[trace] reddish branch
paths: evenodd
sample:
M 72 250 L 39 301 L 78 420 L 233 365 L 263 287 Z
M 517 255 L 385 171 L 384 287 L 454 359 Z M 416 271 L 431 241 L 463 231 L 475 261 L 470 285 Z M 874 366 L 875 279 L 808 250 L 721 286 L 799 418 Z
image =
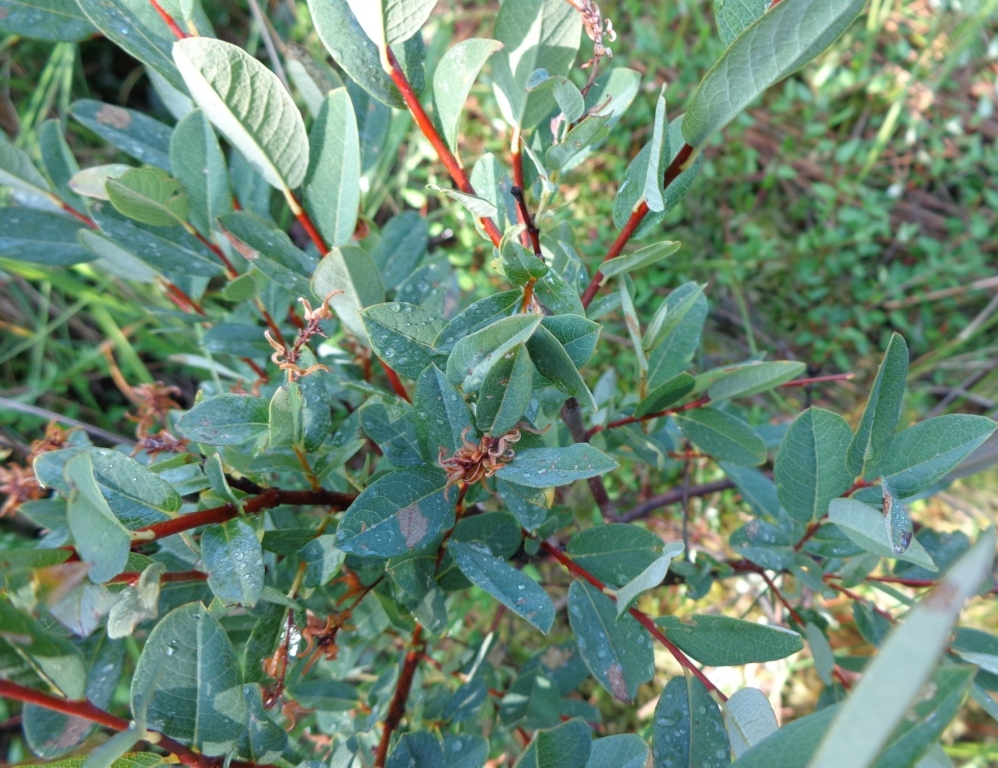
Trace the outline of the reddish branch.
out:
M 405 656 L 397 685 L 386 716 L 382 735 L 375 753 L 375 768 L 383 768 L 385 764 L 392 734 L 397 728 L 401 721 L 405 711 L 405 706 L 411 690 L 416 669 L 420 660 L 423 656 L 422 626 L 417 623 L 411 637 L 410 644 Z
M 635 608 L 630 608 L 629 612 L 648 632 L 666 648 L 679 664 L 688 670 L 710 691 L 715 693 L 722 701 L 727 701 L 727 697 L 722 693 L 684 653 L 667 638 L 648 615 Z M 545 551 L 557 560 L 572 574 L 587 581 L 606 595 L 607 587 L 598 579 L 556 547 L 545 541 L 540 544 Z M 608 595 L 612 600 L 616 601 L 616 596 Z
M 390 75 L 394 83 L 400 92 L 416 123 L 425 137 L 433 147 L 457 187 L 466 194 L 475 195 L 476 193 L 465 171 L 440 134 L 420 103 L 391 48 L 387 48 L 388 60 L 392 68 Z M 479 221 L 494 245 L 499 246 L 502 235 L 495 223 L 491 219 L 483 217 Z
M 676 413 L 697 409 L 707 405 L 710 401 L 710 395 L 704 395 L 698 399 L 677 407 L 667 409 L 644 415 L 640 417 L 632 416 L 613 421 L 605 425 L 597 425 L 589 429 L 586 434 L 586 442 L 594 435 L 602 431 L 640 422 L 659 418 Z
M 54 711 L 84 719 L 117 731 L 126 731 L 130 726 L 130 722 L 97 707 L 86 700 L 73 700 L 62 698 L 0 679 L 0 697 L 36 705 Z M 144 740 L 175 755 L 181 763 L 196 768 L 216 768 L 224 763 L 224 757 L 209 757 L 193 750 L 170 737 L 154 732 L 147 732 L 147 736 Z M 259 764 L 242 761 L 230 761 L 228 765 L 238 768 L 264 768 Z
M 665 493 L 652 497 L 620 516 L 623 522 L 629 522 L 644 517 L 655 510 L 668 505 L 678 503 L 686 499 L 708 495 L 735 487 L 734 483 L 730 480 L 722 480 L 685 488 L 675 488 Z
M 627 243 L 634 234 L 649 211 L 647 204 L 643 201 L 632 213 L 628 220 L 609 250 L 603 261 L 607 261 L 620 255 Z M 664 175 L 663 188 L 667 188 L 684 170 L 683 166 L 690 158 L 694 150 L 692 146 L 685 143 L 671 162 Z M 603 273 L 596 271 L 582 296 L 581 300 L 584 307 L 588 307 L 601 286 L 604 279 Z
M 346 509 L 354 499 L 353 495 L 323 490 L 317 491 L 299 491 L 270 488 L 253 498 L 242 502 L 242 514 L 256 514 L 283 505 L 307 506 L 306 505 L 326 506 L 338 511 Z M 234 504 L 228 503 L 220 506 L 187 514 L 138 529 L 135 534 L 150 533 L 154 534 L 150 538 L 137 540 L 134 546 L 138 546 L 148 541 L 159 539 L 209 524 L 225 522 L 240 515 L 240 509 Z
M 161 6 L 157 0 L 149 0 L 150 3 L 166 24 L 174 35 L 179 40 L 184 39 L 189 36 L 181 29 L 167 12 Z
M 160 583 L 169 583 L 189 581 L 206 581 L 208 577 L 207 573 L 196 570 L 190 570 L 186 571 L 181 571 L 167 572 L 160 575 L 159 579 Z M 138 581 L 142 574 L 137 571 L 125 571 L 110 579 L 108 583 L 125 583 L 134 585 Z

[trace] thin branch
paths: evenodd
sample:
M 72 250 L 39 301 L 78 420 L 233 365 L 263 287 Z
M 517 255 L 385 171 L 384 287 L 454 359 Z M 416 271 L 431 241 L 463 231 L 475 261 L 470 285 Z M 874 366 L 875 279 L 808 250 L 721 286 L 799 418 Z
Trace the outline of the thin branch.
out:
M 636 231 L 649 210 L 646 203 L 642 202 L 632 213 L 628 220 L 604 258 L 604 262 L 620 255 L 627 243 Z M 663 189 L 667 187 L 685 170 L 684 166 L 694 154 L 694 148 L 688 144 L 684 144 L 671 162 L 664 175 Z M 603 283 L 604 277 L 601 271 L 597 270 L 582 296 L 582 305 L 587 308 Z
M 734 482 L 726 479 L 687 488 L 674 489 L 651 498 L 621 515 L 621 521 L 630 522 L 644 517 L 662 507 L 681 502 L 686 498 L 704 496 L 735 487 Z
M 156 11 L 167 25 L 174 36 L 179 40 L 185 39 L 189 36 L 178 26 L 173 18 L 169 14 L 156 0 L 149 0 L 150 4 Z
M 179 571 L 167 572 L 160 575 L 159 580 L 162 583 L 172 583 L 190 581 L 206 581 L 208 578 L 208 574 L 204 572 L 196 570 L 189 570 L 187 571 Z M 127 571 L 119 574 L 108 581 L 108 583 L 124 583 L 134 585 L 142 575 L 139 571 Z
M 520 184 L 512 186 L 510 191 L 517 204 L 519 215 L 526 227 L 526 232 L 534 254 L 539 259 L 543 260 L 539 238 L 539 230 L 526 205 L 523 188 Z
M 472 195 L 476 193 L 465 171 L 447 145 L 426 113 L 412 88 L 392 50 L 388 46 L 387 57 L 391 67 L 390 75 L 394 83 L 399 90 L 417 125 L 433 147 L 454 182 L 463 193 Z M 483 217 L 479 221 L 494 245 L 499 246 L 502 235 L 495 223 L 492 219 Z
M 568 428 L 573 439 L 577 443 L 587 442 L 587 436 L 582 418 L 580 405 L 577 399 L 573 397 L 567 400 L 562 409 L 562 418 Z M 619 515 L 613 502 L 610 498 L 601 477 L 597 475 L 586 480 L 605 521 L 612 522 L 620 521 Z
M 892 614 L 876 605 L 873 601 L 863 597 L 852 591 L 840 585 L 828 581 L 828 575 L 826 573 L 826 579 L 828 586 L 852 600 L 858 602 L 868 603 L 875 612 L 892 624 L 896 624 L 897 620 Z
M 8 699 L 36 705 L 49 710 L 84 719 L 117 731 L 127 731 L 131 725 L 129 721 L 97 707 L 87 700 L 70 700 L 25 687 L 9 681 L 0 680 L 0 697 Z M 147 731 L 140 739 L 173 754 L 183 763 L 194 768 L 216 768 L 221 765 L 224 758 L 220 757 L 212 758 L 195 751 L 172 738 L 154 731 Z M 227 764 L 239 768 L 264 768 L 255 763 L 240 761 L 232 761 Z
M 422 626 L 417 623 L 413 631 L 393 697 L 387 713 L 381 738 L 377 747 L 374 764 L 375 768 L 384 768 L 392 735 L 400 723 L 405 712 L 405 706 L 411 690 L 415 673 L 419 662 L 423 655 Z
M 605 430 L 659 418 L 673 414 L 703 407 L 710 402 L 710 395 L 703 395 L 698 399 L 677 407 L 666 409 L 638 417 L 634 416 L 621 418 L 604 425 L 597 425 L 589 429 L 586 433 L 586 441 L 596 434 Z
M 404 386 L 395 370 L 390 367 L 389 365 L 379 358 L 379 360 L 393 390 L 396 394 L 407 402 L 412 402 L 411 398 Z
M 679 664 L 691 672 L 709 691 L 714 693 L 724 702 L 727 698 L 682 651 L 667 638 L 648 615 L 635 608 L 630 608 L 629 612 L 648 632 L 666 648 Z M 556 547 L 545 541 L 541 543 L 541 548 L 557 560 L 573 575 L 584 579 L 605 594 L 607 594 L 605 585 L 598 579 Z M 616 597 L 610 593 L 609 597 L 616 602 Z
M 94 436 L 113 444 L 120 444 L 134 446 L 135 440 L 88 424 L 81 421 L 38 406 L 19 402 L 6 397 L 0 396 L 0 408 L 9 409 L 81 429 Z

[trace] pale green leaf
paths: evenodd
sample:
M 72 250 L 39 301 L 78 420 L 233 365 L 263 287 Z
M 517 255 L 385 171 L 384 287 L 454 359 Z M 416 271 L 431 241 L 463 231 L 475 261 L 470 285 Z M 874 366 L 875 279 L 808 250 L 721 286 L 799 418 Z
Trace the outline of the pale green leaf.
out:
M 348 245 L 354 233 L 360 201 L 360 153 L 358 131 L 352 103 L 345 88 L 337 88 L 327 95 L 312 128 L 310 136 L 310 159 L 303 189 L 305 207 L 329 246 Z
M 763 15 L 772 4 L 772 0 L 714 0 L 714 13 L 719 35 L 724 45 L 728 46 L 751 24 Z
M 537 731 L 514 765 L 514 768 L 584 768 L 589 757 L 592 743 L 591 730 L 588 724 L 581 720 L 573 719 L 552 728 Z
M 461 115 L 469 92 L 482 67 L 491 55 L 502 48 L 502 43 L 496 40 L 471 38 L 462 41 L 446 51 L 436 68 L 433 78 L 433 97 L 437 118 L 441 127 L 441 132 L 449 147 L 454 151 L 457 147 L 457 138 Z
M 488 372 L 507 354 L 528 340 L 540 326 L 542 316 L 531 314 L 519 314 L 496 320 L 477 331 L 459 337 L 447 361 L 446 373 L 449 381 L 467 393 L 477 391 Z M 456 321 L 445 328 L 440 334 L 449 334 Z
M 905 715 L 906 708 L 898 704 L 915 701 L 922 687 L 931 676 L 944 650 L 951 631 L 966 600 L 972 596 L 992 570 L 995 547 L 995 531 L 992 527 L 982 534 L 979 540 L 945 575 L 938 586 L 907 614 L 903 622 L 891 632 L 876 657 L 865 668 L 863 676 L 837 713 L 809 764 L 809 768 L 838 768 L 846 764 L 859 768 L 871 765 Z
M 169 153 L 172 129 L 163 123 L 141 112 L 94 100 L 84 99 L 73 102 L 70 106 L 70 114 L 79 122 L 122 151 L 141 162 L 169 171 L 171 167 Z
M 131 706 L 138 719 L 144 713 L 147 726 L 196 746 L 206 755 L 221 755 L 230 750 L 246 725 L 247 711 L 241 688 L 241 673 L 235 650 L 217 619 L 201 603 L 191 603 L 174 609 L 159 622 L 149 635 L 138 661 L 131 684 Z
M 799 521 L 810 522 L 824 515 L 831 500 L 841 495 L 852 484 L 853 476 L 846 466 L 846 453 L 853 434 L 842 417 L 829 411 L 812 407 L 800 414 L 791 425 L 775 459 L 774 476 L 780 501 L 787 513 Z
M 569 620 L 581 655 L 590 671 L 599 683 L 618 700 L 628 703 L 633 701 L 639 685 L 651 679 L 654 671 L 654 660 L 650 637 L 642 626 L 629 614 L 617 618 L 614 601 L 588 582 L 576 580 L 569 587 L 568 608 Z
M 131 533 L 115 516 L 104 497 L 94 477 L 94 470 L 90 455 L 81 451 L 66 462 L 64 471 L 65 479 L 71 488 L 67 510 L 68 524 L 81 559 L 91 564 L 89 578 L 96 583 L 103 583 L 124 570 L 131 544 Z
M 603 737 L 593 741 L 588 761 L 585 768 L 645 768 L 649 755 L 649 747 L 641 737 L 632 733 L 627 733 Z
M 65 266 L 93 260 L 94 254 L 78 242 L 77 235 L 83 226 L 79 221 L 64 215 L 45 211 L 10 206 L 0 208 L 0 258 L 39 264 L 47 266 Z
M 366 332 L 360 310 L 384 302 L 385 294 L 379 271 L 368 253 L 354 244 L 334 248 L 321 260 L 312 278 L 312 291 L 315 297 L 321 301 L 338 289 L 342 292 L 331 297 L 330 304 L 341 324 L 351 333 L 361 339 L 367 340 Z
M 600 266 L 600 272 L 607 278 L 622 273 L 629 273 L 661 261 L 679 250 L 681 243 L 677 241 L 662 241 L 652 245 L 646 246 L 632 253 L 614 258 L 604 262 Z
M 683 551 L 684 545 L 680 542 L 670 542 L 664 546 L 662 555 L 645 568 L 640 574 L 616 591 L 617 611 L 618 618 L 630 609 L 641 594 L 659 586 L 665 578 L 672 560 Z
M 266 434 L 269 430 L 269 403 L 262 398 L 232 394 L 221 394 L 203 400 L 181 417 L 176 426 L 178 432 L 188 439 L 211 445 L 239 445 Z
M 523 619 L 546 634 L 550 631 L 555 615 L 554 606 L 544 589 L 535 581 L 502 559 L 495 557 L 489 549 L 479 544 L 452 541 L 448 548 L 462 573 L 475 585 L 493 597 Z
M 506 482 L 528 487 L 539 488 L 566 485 L 578 480 L 597 476 L 616 469 L 618 465 L 615 460 L 595 447 L 585 443 L 578 443 L 567 447 L 551 448 L 533 448 L 516 451 L 514 459 L 500 470 L 499 476 Z
M 47 196 L 51 194 L 51 187 L 46 179 L 35 167 L 27 153 L 10 142 L 4 133 L 0 132 L 0 186 L 6 186 L 22 190 L 34 195 Z M 0 15 L 2 15 L 2 5 L 0 5 Z
M 864 411 L 855 435 L 849 447 L 848 460 L 849 470 L 856 474 L 872 479 L 865 470 L 883 459 L 899 422 L 908 369 L 908 350 L 904 338 L 895 332 L 891 338 L 880 366 Z
M 676 676 L 671 679 L 663 690 L 655 709 L 652 737 L 652 748 L 656 768 L 664 768 L 671 765 L 675 768 L 700 768 L 704 766 L 726 765 L 730 759 L 730 747 L 718 705 L 701 682 L 693 677 Z
M 398 373 L 415 380 L 432 361 L 434 356 L 433 342 L 444 326 L 444 321 L 432 315 L 421 307 L 399 302 L 389 302 L 368 307 L 361 312 L 362 320 L 372 347 L 376 354 Z
M 728 123 L 770 86 L 797 70 L 828 48 L 852 23 L 866 4 L 866 0 L 783 0 L 745 29 L 704 77 L 690 101 L 688 110 L 682 122 L 683 137 L 694 148 L 702 147 L 709 137 Z
M 525 346 L 521 344 L 503 356 L 501 360 L 486 374 L 479 390 L 476 411 L 476 423 L 480 431 L 495 437 L 501 436 L 515 427 L 525 413 L 533 393 L 532 386 L 534 369 Z
M 309 145 L 302 118 L 290 95 L 275 74 L 238 46 L 212 38 L 192 37 L 175 42 L 173 50 L 174 59 L 195 101 L 212 123 L 244 156 L 269 184 L 279 189 L 291 190 L 301 185 L 308 169 Z
M 805 370 L 806 366 L 803 362 L 781 361 L 755 362 L 726 368 L 706 386 L 712 402 L 739 397 L 745 397 L 767 391 L 795 378 Z M 699 376 L 696 389 L 701 389 Z
M 107 180 L 106 189 L 110 201 L 119 212 L 131 219 L 154 226 L 172 226 L 185 224 L 190 210 L 190 200 L 181 182 L 158 168 L 140 168 L 130 170 L 118 178 Z
M 404 554 L 422 547 L 454 524 L 454 501 L 446 498 L 445 490 L 446 476 L 439 470 L 426 467 L 404 469 L 382 476 L 367 488 L 349 507 L 340 521 L 336 534 L 337 546 L 348 553 L 385 558 Z
M 310 279 L 316 267 L 315 259 L 295 246 L 288 235 L 279 229 L 271 222 L 246 211 L 234 211 L 222 215 L 218 221 L 223 232 L 241 255 L 270 280 L 300 297 L 306 297 L 311 293 Z
M 183 184 L 191 200 L 190 221 L 206 238 L 214 232 L 216 218 L 232 211 L 232 194 L 226 160 L 211 124 L 200 110 L 194 110 L 179 121 L 172 134 L 170 146 L 170 158 L 174 174 Z
M 571 357 L 555 335 L 542 325 L 525 343 L 533 363 L 540 374 L 551 381 L 558 389 L 572 397 L 576 397 L 584 407 L 593 411 L 597 411 L 597 404 Z
M 717 459 L 741 465 L 753 466 L 761 464 L 765 461 L 767 454 L 765 442 L 750 425 L 729 413 L 710 407 L 703 407 L 675 415 L 676 423 L 683 435 L 701 450 Z
M 660 537 L 636 524 L 613 523 L 589 528 L 573 536 L 568 542 L 567 549 L 573 560 L 609 587 L 619 588 L 636 579 L 662 556 L 665 544 Z
M 934 572 L 938 570 L 931 557 L 916 539 L 912 538 L 906 550 L 898 553 L 885 528 L 884 515 L 879 511 L 855 499 L 840 498 L 832 500 L 829 506 L 829 520 L 843 530 L 852 541 L 866 551 L 885 557 L 914 563 Z
M 485 198 L 448 188 L 443 188 L 433 184 L 428 184 L 427 189 L 440 193 L 458 202 L 478 218 L 493 218 L 497 216 L 498 210 L 494 205 Z
M 708 666 L 731 666 L 782 659 L 803 649 L 804 645 L 800 635 L 790 630 L 726 616 L 702 614 L 691 616 L 688 622 L 673 616 L 661 617 L 655 621 L 663 630 L 666 637 L 693 659 Z
M 777 731 L 779 727 L 775 713 L 769 701 L 763 692 L 756 688 L 748 687 L 737 690 L 726 702 L 721 704 L 725 724 L 733 755 L 736 759 L 746 752 L 753 746 Z
M 465 439 L 475 440 L 478 435 L 472 431 L 473 416 L 465 400 L 436 365 L 431 365 L 423 371 L 417 382 L 413 408 L 419 434 L 428 456 L 438 458 L 442 449 L 447 456 L 453 454 L 463 443 Z
M 53 42 L 75 42 L 94 34 L 95 30 L 74 0 L 0 0 L 0 30 L 10 34 Z
M 241 605 L 252 607 L 256 605 L 264 584 L 264 568 L 262 547 L 254 529 L 244 520 L 238 518 L 219 524 L 211 525 L 205 528 L 201 537 L 201 550 L 204 567 L 208 575 L 208 583 L 216 597 L 227 605 Z

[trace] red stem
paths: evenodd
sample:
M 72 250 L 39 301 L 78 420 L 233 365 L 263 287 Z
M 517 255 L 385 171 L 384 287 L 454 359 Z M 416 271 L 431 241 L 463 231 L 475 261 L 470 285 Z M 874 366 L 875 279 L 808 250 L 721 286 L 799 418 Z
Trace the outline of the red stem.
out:
M 602 431 L 657 418 L 677 413 L 700 408 L 708 404 L 711 401 L 709 395 L 704 395 L 699 398 L 684 405 L 656 412 L 639 417 L 632 416 L 613 421 L 605 425 L 597 425 L 589 429 L 586 434 L 587 441 L 594 435 Z
M 838 584 L 828 582 L 828 586 L 856 602 L 864 602 L 869 604 L 876 613 L 893 624 L 897 621 L 894 616 L 887 611 L 882 609 L 873 602 Z M 828 578 L 826 574 L 826 582 Z
M 390 46 L 387 50 L 387 57 L 392 69 L 390 76 L 400 92 L 419 128 L 433 147 L 454 182 L 461 191 L 467 194 L 475 195 L 476 193 L 466 173 L 455 156 L 450 150 L 423 108 L 406 77 Z M 479 220 L 493 244 L 497 247 L 501 240 L 501 233 L 496 225 L 491 219 L 483 217 Z
M 212 242 L 199 233 L 195 233 L 196 238 L 212 251 L 219 259 L 223 264 L 228 274 L 230 280 L 239 276 L 238 272 L 222 250 L 218 245 Z
M 855 373 L 847 373 L 833 374 L 789 381 L 779 385 L 782 387 L 789 387 L 804 386 L 816 383 L 834 381 L 850 380 L 855 378 Z
M 92 229 L 97 229 L 96 223 L 88 216 L 76 210 L 76 209 L 64 202 L 60 201 L 60 204 L 63 210 L 71 215 Z
M 397 373 L 383 361 L 379 357 L 379 361 L 391 385 L 394 392 L 400 397 L 406 401 L 411 403 L 411 398 L 400 379 Z
M 88 720 L 116 731 L 126 731 L 130 725 L 129 721 L 100 709 L 87 700 L 71 700 L 55 696 L 0 679 L 0 697 L 32 704 L 54 711 Z M 168 736 L 161 735 L 156 739 L 148 742 L 173 754 L 183 763 L 194 768 L 215 768 L 223 758 L 211 758 L 196 752 Z M 235 764 L 245 767 L 256 765 L 235 760 Z
M 196 570 L 183 571 L 168 572 L 161 574 L 159 581 L 162 583 L 167 583 L 189 581 L 206 581 L 209 574 Z M 110 579 L 108 583 L 122 583 L 133 584 L 137 582 L 141 575 L 141 572 L 129 572 L 125 571 Z
M 286 194 L 294 201 L 295 216 L 319 251 L 323 257 L 331 250 L 304 209 L 292 192 L 288 191 Z
M 808 623 L 803 620 L 791 604 L 785 598 L 770 576 L 766 573 L 764 569 L 759 568 L 757 572 L 765 582 L 770 590 L 779 601 L 786 609 L 797 624 L 803 628 Z
M 422 626 L 417 623 L 411 637 L 409 648 L 406 654 L 398 681 L 385 721 L 382 735 L 376 750 L 374 764 L 375 768 L 383 768 L 385 764 L 392 734 L 396 729 L 404 716 L 406 703 L 412 687 L 414 675 L 421 657 L 423 657 Z
M 727 697 L 692 663 L 686 655 L 665 636 L 648 615 L 635 608 L 630 608 L 629 612 L 635 619 L 645 627 L 648 632 L 666 648 L 679 664 L 690 671 L 709 691 L 713 692 L 723 701 L 727 701 Z M 580 566 L 559 549 L 545 541 L 541 543 L 541 548 L 561 563 L 570 573 L 587 581 L 606 595 L 606 588 L 604 584 L 584 568 Z M 608 595 L 612 600 L 616 601 L 616 596 Z
M 149 0 L 150 3 L 167 25 L 171 31 L 178 40 L 189 37 L 176 23 L 172 18 L 161 6 L 156 0 Z
M 257 496 L 242 503 L 242 514 L 255 514 L 282 505 L 302 506 L 309 505 L 323 505 L 339 510 L 346 509 L 355 497 L 349 494 L 327 491 L 295 491 L 270 488 Z M 238 516 L 241 512 L 233 503 L 187 514 L 138 529 L 135 533 L 151 532 L 155 534 L 149 539 L 138 539 L 132 546 L 139 546 L 151 540 L 156 540 L 205 525 L 224 522 Z
M 623 249 L 649 211 L 647 204 L 643 201 L 633 212 L 603 260 L 604 262 L 620 255 Z M 685 143 L 671 162 L 664 175 L 663 188 L 667 188 L 684 170 L 683 166 L 693 154 L 695 148 Z M 597 269 L 581 298 L 583 306 L 587 308 L 597 293 L 603 281 L 603 274 Z

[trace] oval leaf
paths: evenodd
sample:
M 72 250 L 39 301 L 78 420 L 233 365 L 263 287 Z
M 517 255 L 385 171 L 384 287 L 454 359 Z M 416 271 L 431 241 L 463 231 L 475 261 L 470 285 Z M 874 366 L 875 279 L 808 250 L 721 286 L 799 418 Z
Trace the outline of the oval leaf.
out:
M 567 447 L 526 449 L 516 452 L 514 459 L 500 470 L 499 476 L 505 481 L 518 485 L 537 488 L 544 488 L 566 485 L 577 480 L 594 477 L 617 468 L 617 462 L 609 456 L 593 446 L 586 443 L 578 443 Z
M 243 520 L 237 518 L 224 523 L 207 526 L 202 534 L 201 543 L 202 558 L 208 575 L 208 583 L 216 597 L 227 605 L 240 604 L 251 607 L 255 606 L 263 589 L 264 569 L 262 547 L 253 528 Z
M 800 651 L 805 646 L 799 633 L 782 628 L 719 615 L 693 615 L 687 623 L 672 615 L 655 620 L 668 638 L 693 659 L 708 666 L 730 666 L 781 659 Z

